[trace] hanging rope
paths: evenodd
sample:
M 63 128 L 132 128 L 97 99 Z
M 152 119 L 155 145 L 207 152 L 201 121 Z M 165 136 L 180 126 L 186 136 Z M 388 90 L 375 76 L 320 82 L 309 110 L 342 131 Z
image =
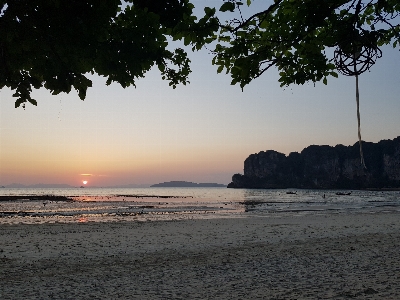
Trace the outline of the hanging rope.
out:
M 361 163 L 362 167 L 366 169 L 366 167 L 363 153 L 362 144 L 361 132 L 360 119 L 359 100 L 359 84 L 357 71 L 356 66 L 357 53 L 355 53 L 354 56 L 354 71 L 356 79 L 356 96 L 357 112 L 358 132 L 358 136 L 360 151 L 360 155 Z
M 358 76 L 368 70 L 375 62 L 378 57 L 381 57 L 381 50 L 364 35 L 354 35 L 337 47 L 334 53 L 334 57 L 335 65 L 340 73 L 347 76 L 356 76 L 356 96 L 357 112 L 358 134 L 360 153 L 360 158 L 361 166 L 366 169 L 362 146 L 359 101 L 359 83 Z

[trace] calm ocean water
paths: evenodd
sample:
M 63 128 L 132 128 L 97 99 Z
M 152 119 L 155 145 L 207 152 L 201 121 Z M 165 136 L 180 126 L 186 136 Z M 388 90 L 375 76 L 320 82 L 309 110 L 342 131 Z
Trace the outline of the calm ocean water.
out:
M 27 224 L 66 222 L 105 222 L 128 221 L 172 220 L 197 218 L 241 217 L 251 215 L 278 217 L 283 214 L 289 214 L 294 215 L 316 213 L 348 213 L 386 211 L 400 211 L 400 191 L 362 191 L 314 190 L 263 190 L 212 188 L 82 188 L 45 189 L 0 188 L 0 196 L 27 196 L 21 199 L 12 201 L 0 201 L 0 224 L 29 223 Z M 71 198 L 75 201 L 55 201 L 51 199 L 31 200 L 29 196 L 45 196 L 47 195 L 66 196 Z

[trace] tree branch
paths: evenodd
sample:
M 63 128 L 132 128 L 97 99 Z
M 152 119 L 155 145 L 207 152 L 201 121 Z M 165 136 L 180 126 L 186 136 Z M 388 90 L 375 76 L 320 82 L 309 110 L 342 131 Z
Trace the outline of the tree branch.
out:
M 274 4 L 270 5 L 266 10 L 259 12 L 251 16 L 245 21 L 233 29 L 226 26 L 221 25 L 222 28 L 226 29 L 231 32 L 235 32 L 244 27 L 249 23 L 255 18 L 262 15 L 271 13 L 274 10 L 285 0 L 277 0 Z

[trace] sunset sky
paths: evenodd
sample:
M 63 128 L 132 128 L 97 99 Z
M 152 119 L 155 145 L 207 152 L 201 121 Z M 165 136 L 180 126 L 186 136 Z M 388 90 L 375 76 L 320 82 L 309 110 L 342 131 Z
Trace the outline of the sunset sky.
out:
M 205 182 L 229 183 L 233 174 L 243 172 L 243 162 L 250 154 L 270 149 L 288 154 L 313 144 L 318 145 L 354 144 L 357 140 L 357 127 L 355 93 L 355 77 L 328 78 L 327 87 L 321 83 L 283 88 L 279 87 L 277 71 L 272 70 L 250 84 L 242 92 L 239 86 L 230 86 L 230 76 L 216 73 L 216 67 L 211 64 L 212 55 L 205 50 L 191 54 L 193 72 L 189 79 L 191 84 L 172 90 L 156 70 L 149 72 L 145 78 L 137 81 L 137 88 L 131 87 L 123 90 L 117 83 L 107 87 L 103 78 L 92 76 L 93 87 L 89 89 L 86 100 L 81 102 L 76 92 L 54 96 L 45 90 L 35 90 L 32 97 L 39 101 L 37 107 L 27 104 L 26 109 L 14 107 L 15 99 L 9 89 L 1 89 L 0 94 L 0 186 L 16 182 L 25 184 L 48 183 L 66 183 L 77 187 L 86 179 L 89 186 L 100 186 L 154 183 L 173 180 Z M 400 135 L 400 75 L 399 70 L 400 52 L 387 47 L 383 49 L 383 56 L 370 71 L 360 76 L 361 126 L 363 140 L 374 142 L 384 139 L 392 139 Z M 220 5 L 221 1 L 194 0 L 196 7 Z M 257 10 L 261 6 L 255 5 L 252 9 Z

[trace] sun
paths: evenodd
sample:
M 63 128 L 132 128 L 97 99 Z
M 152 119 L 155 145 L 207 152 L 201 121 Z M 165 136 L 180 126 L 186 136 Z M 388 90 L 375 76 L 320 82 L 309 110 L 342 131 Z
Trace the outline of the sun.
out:
M 81 182 L 84 184 L 85 185 L 89 182 L 85 180 Z

